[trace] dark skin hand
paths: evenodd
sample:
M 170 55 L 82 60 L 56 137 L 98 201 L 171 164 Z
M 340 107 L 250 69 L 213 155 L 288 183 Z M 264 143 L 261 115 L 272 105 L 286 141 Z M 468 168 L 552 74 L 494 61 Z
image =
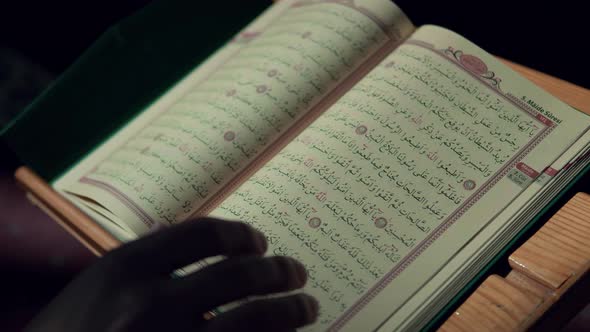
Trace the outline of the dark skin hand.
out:
M 297 294 L 253 301 L 221 314 L 209 320 L 204 319 L 203 313 L 227 303 L 257 295 L 265 295 L 299 289 L 305 284 L 307 277 L 304 267 L 298 261 L 285 257 L 262 257 L 267 247 L 266 240 L 261 233 L 242 223 L 210 219 L 200 219 L 163 230 L 127 244 L 109 253 L 71 282 L 50 305 L 30 323 L 27 332 L 46 331 L 91 332 L 174 331 L 292 331 L 299 327 L 312 323 L 317 318 L 318 304 L 313 298 L 305 294 Z M 180 278 L 172 278 L 171 273 L 175 270 L 205 258 L 218 255 L 227 256 L 225 260 Z

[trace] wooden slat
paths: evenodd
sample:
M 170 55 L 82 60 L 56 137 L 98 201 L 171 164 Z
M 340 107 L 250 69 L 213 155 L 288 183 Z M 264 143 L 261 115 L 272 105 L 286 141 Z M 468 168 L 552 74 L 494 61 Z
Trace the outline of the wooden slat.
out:
M 585 272 L 590 262 L 590 222 L 590 211 L 576 206 L 590 206 L 590 195 L 583 193 L 579 193 L 561 209 L 530 239 L 510 256 L 509 263 L 512 268 L 540 283 L 553 289 L 558 289 L 569 279 Z
M 525 275 L 515 270 L 511 270 L 505 278 L 507 282 L 508 282 L 522 290 L 531 294 L 538 297 L 545 299 L 550 299 L 555 295 L 555 290 L 536 282 Z
M 538 231 L 509 257 L 509 263 L 513 270 L 504 278 L 495 275 L 488 278 L 447 320 L 441 327 L 440 331 L 452 332 L 461 331 L 524 331 L 543 315 L 565 292 L 583 276 L 587 274 L 590 268 L 590 194 L 578 193 L 565 205 Z
M 568 82 L 543 73 L 498 57 L 503 62 L 514 70 L 551 94 L 566 103 L 575 108 L 580 110 L 585 113 L 590 115 L 590 91 L 586 88 L 578 86 Z
M 447 321 L 440 329 L 439 331 L 449 332 L 454 331 L 489 331 L 491 332 L 520 330 L 527 322 L 530 316 L 543 301 L 541 297 L 534 295 L 519 288 L 510 283 L 501 277 L 496 275 L 490 275 L 480 286 L 466 301 Z

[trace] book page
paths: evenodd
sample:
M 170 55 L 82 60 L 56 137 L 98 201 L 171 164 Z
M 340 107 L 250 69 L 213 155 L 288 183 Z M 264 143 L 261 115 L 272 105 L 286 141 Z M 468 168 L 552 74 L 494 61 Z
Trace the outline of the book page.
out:
M 63 191 L 92 199 L 98 205 L 125 221 L 133 233 L 140 234 L 161 224 L 168 225 L 184 220 L 236 176 L 283 133 L 326 97 L 337 93 L 336 88 L 353 78 L 351 74 L 387 45 L 391 47 L 410 34 L 413 27 L 401 11 L 388 0 L 357 0 L 353 1 L 284 1 L 276 5 L 253 26 L 237 36 L 230 44 L 239 46 L 236 50 L 173 101 L 152 120 L 116 148 L 103 155 L 103 159 L 94 163 L 86 172 L 74 171 L 68 179 L 75 179 L 59 186 Z
M 588 129 L 578 140 L 549 167 L 541 174 L 514 200 L 477 234 L 473 240 L 465 246 L 423 287 L 380 329 L 384 331 L 392 331 L 401 325 L 401 329 L 412 331 L 418 330 L 434 317 L 454 295 L 454 293 L 449 294 L 449 288 L 454 287 L 460 289 L 465 285 L 488 264 L 490 259 L 514 237 L 512 236 L 502 236 L 507 233 L 515 233 L 526 225 L 536 213 L 531 213 L 531 208 L 544 207 L 547 203 L 546 190 L 551 181 L 561 181 L 562 183 L 556 186 L 559 192 L 572 178 L 563 179 L 565 165 L 588 157 L 587 152 L 590 141 L 590 133 Z M 459 286 L 453 282 L 458 275 L 467 272 L 468 276 L 463 276 Z M 446 303 L 437 299 L 446 299 Z
M 387 330 L 395 330 L 401 321 L 390 320 L 393 315 L 467 243 L 534 181 L 535 177 L 577 140 L 590 124 L 588 116 L 574 110 L 541 90 L 462 37 L 439 27 L 426 26 L 419 29 L 335 104 L 212 212 L 213 216 L 246 221 L 267 235 L 271 254 L 292 256 L 304 262 L 309 272 L 307 291 L 318 298 L 321 306 L 320 320 L 305 331 L 365 331 L 377 329 L 387 322 Z

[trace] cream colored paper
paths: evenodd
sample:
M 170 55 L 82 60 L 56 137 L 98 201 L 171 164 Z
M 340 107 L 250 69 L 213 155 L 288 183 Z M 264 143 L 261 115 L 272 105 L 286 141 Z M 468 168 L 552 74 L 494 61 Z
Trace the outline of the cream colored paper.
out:
M 306 290 L 318 298 L 322 306 L 320 321 L 308 331 L 335 330 L 357 331 L 376 329 L 393 314 L 502 209 L 521 193 L 522 189 L 505 175 L 520 162 L 539 172 L 549 165 L 588 127 L 588 118 L 540 91 L 469 42 L 453 33 L 437 27 L 428 26 L 420 29 L 297 138 L 227 199 L 212 214 L 219 217 L 244 220 L 268 235 L 272 254 L 293 256 L 303 261 L 309 270 L 310 280 Z M 523 96 L 530 98 L 550 113 L 540 116 L 535 110 L 518 107 Z M 555 126 L 549 124 L 546 117 L 553 116 Z M 390 327 L 400 322 L 390 321 Z
M 425 314 L 431 318 L 439 311 L 431 308 L 433 299 L 445 298 L 449 301 L 449 290 L 456 278 L 474 265 L 480 266 L 479 270 L 488 263 L 481 259 L 481 255 L 487 250 L 502 248 L 512 237 L 502 237 L 503 233 L 514 232 L 511 228 L 515 227 L 515 219 L 523 213 L 522 209 L 544 193 L 543 189 L 548 183 L 535 182 L 530 185 L 502 211 L 485 226 L 479 233 L 446 264 L 442 270 L 438 273 L 407 302 L 391 319 L 387 324 L 383 325 L 382 331 L 391 331 L 396 329 L 412 331 L 418 329 L 417 325 L 423 325 L 425 321 L 417 317 Z M 584 152 L 585 148 L 590 144 L 590 132 L 587 131 L 580 140 L 574 144 L 551 165 L 552 169 L 561 170 L 569 162 Z M 470 280 L 469 276 L 460 282 L 461 288 Z M 521 229 L 525 226 L 521 224 L 517 229 Z M 548 181 L 554 181 L 553 177 Z
M 121 145 L 105 154 L 103 159 L 75 182 L 75 177 L 68 175 L 69 183 L 59 184 L 58 188 L 83 196 L 90 197 L 129 224 L 133 231 L 139 234 L 162 223 L 166 225 L 184 220 L 251 162 L 270 144 L 373 54 L 385 44 L 400 40 L 413 29 L 403 14 L 391 3 L 381 0 L 366 0 L 340 3 L 317 1 L 285 1 L 269 12 L 256 29 L 250 27 L 233 42 L 244 45 L 215 69 L 201 75 L 199 83 L 185 90 L 158 115 Z M 80 172 L 71 172 L 79 176 Z

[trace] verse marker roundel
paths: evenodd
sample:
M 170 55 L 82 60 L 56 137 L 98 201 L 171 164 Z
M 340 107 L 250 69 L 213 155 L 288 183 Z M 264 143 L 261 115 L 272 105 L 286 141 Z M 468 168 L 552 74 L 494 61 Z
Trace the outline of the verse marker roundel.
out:
M 360 125 L 355 129 L 355 133 L 359 135 L 363 135 L 367 133 L 368 129 L 365 125 Z
M 309 219 L 308 223 L 311 228 L 318 228 L 321 224 L 321 219 L 317 217 L 313 217 Z
M 475 181 L 471 180 L 465 180 L 463 184 L 464 189 L 469 190 L 473 190 L 476 186 L 476 185 Z
M 231 131 L 227 131 L 224 135 L 224 140 L 229 142 L 234 140 L 236 136 L 235 132 L 230 130 Z
M 386 227 L 388 222 L 387 223 L 387 219 L 383 217 L 378 217 L 375 221 L 375 227 L 382 229 Z

